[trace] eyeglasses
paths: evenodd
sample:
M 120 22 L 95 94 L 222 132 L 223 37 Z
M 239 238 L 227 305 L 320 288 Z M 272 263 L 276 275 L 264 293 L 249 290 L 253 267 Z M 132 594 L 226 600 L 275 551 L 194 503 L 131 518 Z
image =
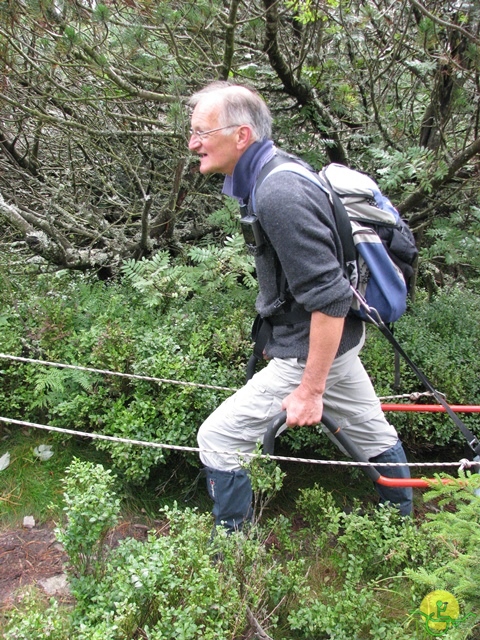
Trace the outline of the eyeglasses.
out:
M 221 127 L 220 127 L 205 131 L 195 131 L 192 129 L 190 129 L 190 135 L 191 137 L 195 137 L 201 140 L 205 137 L 213 133 L 230 128 L 238 127 L 242 125 L 235 124 L 231 124 L 233 125 L 229 125 Z

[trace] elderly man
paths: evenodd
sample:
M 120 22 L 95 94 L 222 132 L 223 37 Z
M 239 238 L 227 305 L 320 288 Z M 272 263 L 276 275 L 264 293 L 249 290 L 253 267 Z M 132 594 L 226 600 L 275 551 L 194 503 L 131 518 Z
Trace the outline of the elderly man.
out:
M 287 427 L 319 425 L 324 405 L 342 428 L 373 462 L 407 462 L 395 428 L 386 420 L 370 380 L 358 356 L 364 340 L 363 322 L 350 314 L 351 292 L 342 268 L 342 250 L 330 205 L 322 191 L 308 179 L 293 172 L 279 171 L 262 181 L 255 193 L 255 210 L 265 241 L 255 257 L 259 286 L 256 308 L 261 317 L 277 318 L 264 352 L 269 362 L 242 388 L 220 405 L 201 426 L 198 435 L 201 460 L 206 468 L 208 491 L 214 502 L 215 525 L 223 525 L 229 532 L 239 530 L 251 517 L 252 490 L 248 474 L 241 466 L 241 454 L 253 451 L 257 442 L 262 442 L 267 425 L 280 410 L 287 411 Z M 263 99 L 253 90 L 245 86 L 216 81 L 193 95 L 190 101 L 192 109 L 189 149 L 200 157 L 200 173 L 225 173 L 224 193 L 237 199 L 251 213 L 251 196 L 260 172 L 279 152 L 271 140 L 271 114 Z M 395 504 L 403 515 L 411 514 L 413 490 L 377 487 L 381 501 Z M 287 301 L 279 300 L 279 282 L 282 270 L 288 284 Z M 386 468 L 382 474 L 409 477 L 408 467 Z M 287 310 L 300 319 L 290 324 L 282 323 L 280 316 Z

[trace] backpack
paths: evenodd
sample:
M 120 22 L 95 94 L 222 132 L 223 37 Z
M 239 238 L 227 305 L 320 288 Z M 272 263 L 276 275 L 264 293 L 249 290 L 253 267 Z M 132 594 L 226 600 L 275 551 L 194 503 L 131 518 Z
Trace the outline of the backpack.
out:
M 276 156 L 261 170 L 252 194 L 252 209 L 255 214 L 255 189 L 265 179 L 276 171 L 289 170 L 302 175 L 323 189 L 330 199 L 344 253 L 345 271 L 354 295 L 352 310 L 364 320 L 374 322 L 393 347 L 406 361 L 422 383 L 445 410 L 465 437 L 475 456 L 474 461 L 480 461 L 480 440 L 459 418 L 442 395 L 408 356 L 387 325 L 400 317 L 405 310 L 409 283 L 418 253 L 412 232 L 387 197 L 383 195 L 375 182 L 367 175 L 339 164 L 328 164 L 318 175 L 295 157 L 282 154 Z M 257 317 L 252 328 L 252 339 L 254 343 L 254 352 L 247 365 L 247 381 L 253 376 L 257 362 L 263 358 L 263 350 L 271 334 L 272 326 L 285 324 L 285 317 L 290 322 L 305 321 L 305 314 L 294 318 L 291 312 L 267 318 Z M 287 287 L 284 274 L 281 275 L 279 301 L 284 301 Z M 252 244 L 264 242 L 258 229 L 252 235 Z M 276 429 L 284 423 L 278 415 L 270 425 Z
M 275 156 L 273 169 L 267 166 L 261 171 L 255 188 L 265 179 L 277 172 L 287 170 L 300 174 L 319 186 L 329 196 L 344 254 L 344 271 L 354 293 L 351 311 L 365 321 L 393 323 L 406 311 L 408 290 L 418 252 L 412 232 L 388 198 L 382 194 L 377 184 L 367 175 L 339 164 L 329 164 L 318 174 L 288 156 Z M 280 291 L 280 299 L 284 298 L 286 291 Z M 286 287 L 286 281 L 283 277 L 281 287 Z M 253 193 L 252 205 L 255 212 L 255 201 Z

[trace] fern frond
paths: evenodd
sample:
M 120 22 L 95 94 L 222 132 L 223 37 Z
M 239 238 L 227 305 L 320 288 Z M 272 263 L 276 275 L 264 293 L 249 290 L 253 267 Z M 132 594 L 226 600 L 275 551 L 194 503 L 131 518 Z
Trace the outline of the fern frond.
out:
M 78 393 L 79 389 L 89 394 L 92 388 L 92 378 L 90 373 L 74 369 L 55 369 L 53 368 L 38 374 L 35 378 L 35 398 L 32 403 L 32 407 L 45 407 L 52 406 L 67 399 L 72 395 Z

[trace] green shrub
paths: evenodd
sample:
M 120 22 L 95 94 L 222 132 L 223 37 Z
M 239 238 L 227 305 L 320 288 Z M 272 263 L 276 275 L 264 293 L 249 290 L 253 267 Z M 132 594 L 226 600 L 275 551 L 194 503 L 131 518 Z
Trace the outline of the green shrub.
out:
M 239 386 L 244 376 L 249 320 L 242 306 L 231 311 L 229 299 L 195 298 L 172 305 L 166 315 L 147 306 L 141 294 L 124 284 L 92 283 L 78 276 L 65 274 L 47 289 L 46 280 L 39 278 L 30 299 L 7 309 L 4 315 L 5 332 L 0 333 L 0 350 L 15 355 L 19 354 L 51 361 L 174 380 L 192 384 L 188 386 L 138 381 L 130 378 L 2 361 L 0 393 L 0 415 L 90 432 L 94 431 L 114 436 L 179 445 L 196 446 L 196 432 L 203 419 L 227 396 L 228 392 L 196 387 L 196 383 L 227 387 Z M 96 446 L 109 451 L 119 471 L 132 481 L 145 481 L 153 466 L 166 463 L 170 454 L 166 450 L 125 446 L 96 440 Z
M 456 595 L 468 616 L 459 628 L 447 636 L 453 640 L 468 639 L 478 619 L 478 583 L 480 566 L 478 562 L 479 497 L 474 492 L 480 485 L 480 475 L 461 477 L 459 483 L 440 485 L 426 494 L 426 500 L 435 499 L 437 508 L 424 524 L 399 517 L 395 510 L 386 507 L 365 513 L 341 511 L 327 492 L 317 486 L 300 493 L 297 518 L 278 517 L 236 536 L 219 531 L 211 543 L 211 517 L 175 505 L 161 509 L 161 528 L 150 531 L 145 542 L 128 537 L 112 548 L 104 544 L 106 533 L 117 517 L 118 499 L 113 489 L 115 477 L 101 466 L 75 461 L 70 467 L 65 481 L 66 521 L 59 535 L 69 556 L 71 593 L 74 599 L 70 607 L 46 602 L 33 592 L 9 615 L 5 640 L 93 640 L 132 640 L 143 636 L 157 640 L 192 639 L 231 640 L 257 632 L 253 619 L 275 640 L 365 639 L 388 640 L 425 640 L 429 637 L 415 614 L 424 596 L 435 588 L 447 589 Z M 279 476 L 268 464 L 258 475 L 257 488 L 269 492 L 278 488 Z M 298 529 L 298 516 L 302 517 L 304 526 Z
M 70 631 L 70 624 L 67 610 L 62 609 L 56 600 L 52 599 L 47 605 L 35 589 L 31 588 L 23 595 L 21 608 L 10 613 L 8 627 L 3 636 L 4 640 L 68 640 Z
M 134 638 L 141 628 L 150 639 L 173 638 L 195 639 L 199 637 L 210 638 L 227 638 L 231 629 L 243 623 L 239 597 L 234 581 L 223 580 L 218 570 L 212 563 L 208 547 L 210 528 L 206 517 L 201 517 L 190 510 L 182 512 L 176 508 L 164 510 L 168 535 L 151 532 L 146 542 L 129 539 L 121 542 L 117 548 L 111 551 L 106 562 L 102 579 L 88 589 L 81 590 L 81 597 L 76 614 L 81 632 L 78 637 L 88 639 L 90 633 L 106 622 L 118 630 L 115 637 Z
M 449 477 L 450 483 L 446 485 L 441 484 L 425 493 L 424 500 L 428 502 L 433 500 L 440 507 L 436 513 L 427 515 L 427 519 L 422 526 L 422 532 L 446 547 L 446 559 L 440 566 L 434 562 L 424 562 L 419 569 L 411 568 L 408 572 L 409 577 L 417 583 L 430 589 L 444 589 L 454 594 L 466 607 L 467 612 L 474 612 L 477 617 L 480 610 L 480 595 L 478 587 L 480 580 L 480 494 L 480 474 L 463 474 L 455 481 Z
M 159 531 L 150 531 L 146 542 L 128 538 L 120 541 L 116 547 L 107 547 L 104 543 L 109 526 L 116 522 L 118 499 L 112 489 L 116 478 L 101 466 L 75 461 L 70 467 L 65 482 L 66 524 L 56 532 L 69 557 L 69 572 L 71 592 L 74 602 L 72 610 L 62 609 L 53 628 L 50 624 L 51 618 L 59 611 L 59 607 L 26 606 L 11 614 L 6 636 L 10 640 L 18 637 L 36 639 L 66 640 L 73 637 L 81 639 L 126 640 L 145 636 L 155 640 L 192 639 L 231 640 L 242 635 L 247 625 L 247 612 L 264 620 L 274 629 L 281 612 L 286 617 L 284 607 L 293 602 L 304 589 L 307 570 L 302 559 L 279 558 L 275 550 L 267 550 L 261 528 L 255 528 L 251 535 L 226 535 L 221 530 L 211 544 L 211 515 L 202 515 L 191 509 L 180 510 L 177 505 L 160 509 L 163 525 Z
M 451 404 L 480 405 L 480 399 L 480 363 L 477 355 L 480 342 L 480 326 L 476 319 L 480 313 L 480 296 L 465 288 L 453 286 L 439 291 L 431 301 L 420 297 L 411 307 L 410 311 L 395 324 L 395 336 L 411 359 L 427 377 L 438 391 L 445 394 L 447 402 Z M 426 391 L 408 364 L 401 359 L 401 385 L 399 389 L 394 388 L 394 357 L 392 347 L 376 328 L 369 327 L 367 343 L 362 353 L 362 359 L 379 396 L 416 393 Z M 398 413 L 388 414 L 409 447 L 418 451 L 440 447 L 462 446 L 466 443 L 458 429 L 445 413 Z M 476 414 L 458 414 L 471 430 L 478 433 Z M 419 401 L 428 404 L 436 404 L 435 399 L 427 397 Z
M 103 466 L 74 459 L 66 472 L 66 476 L 63 482 L 64 490 L 65 511 L 67 515 L 67 521 L 65 527 L 56 529 L 56 537 L 62 544 L 69 558 L 69 571 L 73 577 L 96 576 L 102 571 L 105 548 L 105 538 L 108 531 L 114 527 L 118 520 L 120 508 L 120 501 L 114 492 L 115 477 L 110 470 L 105 470 Z
M 131 378 L 3 361 L 0 368 L 0 415 L 84 431 L 175 445 L 196 446 L 196 433 L 201 422 L 231 392 L 197 387 L 198 383 L 234 388 L 243 384 L 245 364 L 250 353 L 249 335 L 255 290 L 243 282 L 250 267 L 241 256 L 241 247 L 232 241 L 220 253 L 206 247 L 191 254 L 192 264 L 182 258 L 184 267 L 190 269 L 188 295 L 170 298 L 166 308 L 161 295 L 155 303 L 155 271 L 147 271 L 147 283 L 139 287 L 140 276 L 132 265 L 130 281 L 121 283 L 96 283 L 80 275 L 61 272 L 53 279 L 42 276 L 18 287 L 22 297 L 14 301 L 16 293 L 6 289 L 0 294 L 2 301 L 0 351 L 58 362 L 184 382 L 193 386 L 141 381 Z M 432 301 L 420 298 L 396 325 L 395 334 L 406 351 L 451 403 L 470 404 L 480 403 L 478 380 L 480 373 L 477 357 L 480 327 L 470 319 L 479 315 L 480 295 L 455 287 L 439 291 Z M 446 414 L 398 413 L 389 416 L 409 448 L 418 451 L 463 444 L 463 438 Z M 424 390 L 405 362 L 401 366 L 401 389 L 393 389 L 394 367 L 393 349 L 376 328 L 369 326 L 367 342 L 361 356 L 380 396 Z M 109 452 L 117 468 L 130 481 L 145 482 L 154 467 L 168 463 L 171 454 L 167 449 L 133 447 L 97 440 L 94 445 Z M 339 451 L 319 429 L 288 430 L 282 439 L 293 451 L 310 450 L 313 454 L 336 459 Z M 475 431 L 475 416 L 464 416 L 465 423 Z M 229 275 L 225 281 L 217 276 L 223 264 Z M 185 455 L 187 463 L 199 464 L 196 455 Z M 193 276 L 200 268 L 202 275 L 197 281 Z M 171 261 L 165 267 L 167 271 L 176 267 Z
M 304 549 L 310 558 L 310 589 L 289 615 L 289 623 L 302 639 L 332 638 L 347 639 L 351 638 L 412 639 L 422 637 L 409 629 L 410 613 L 425 594 L 424 586 L 410 581 L 405 574 L 420 567 L 428 566 L 441 572 L 450 559 L 449 551 L 433 532 L 422 528 L 413 519 L 400 517 L 395 509 L 384 507 L 362 513 L 355 508 L 351 513 L 344 513 L 325 490 L 316 486 L 302 490 L 297 501 L 297 506 L 308 527 L 302 538 L 309 543 Z

